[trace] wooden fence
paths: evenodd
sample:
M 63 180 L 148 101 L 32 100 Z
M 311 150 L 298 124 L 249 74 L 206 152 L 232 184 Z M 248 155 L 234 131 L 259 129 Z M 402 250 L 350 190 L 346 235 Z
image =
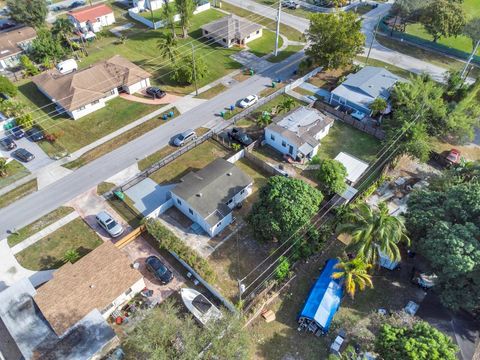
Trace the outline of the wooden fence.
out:
M 124 247 L 125 246 L 144 233 L 146 229 L 144 225 L 142 225 L 132 231 L 115 243 L 115 246 L 120 249 Z

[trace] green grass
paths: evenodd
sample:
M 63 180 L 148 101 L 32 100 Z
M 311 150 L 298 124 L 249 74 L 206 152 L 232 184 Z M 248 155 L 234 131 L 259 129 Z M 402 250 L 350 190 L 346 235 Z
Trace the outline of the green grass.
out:
M 348 10 L 348 12 L 354 12 L 358 14 L 359 16 L 363 15 L 367 13 L 373 9 L 373 6 L 369 4 L 361 4 L 357 6 Z
M 107 192 L 113 189 L 116 185 L 112 183 L 108 182 L 101 182 L 101 183 L 97 185 L 97 193 L 98 195 L 102 195 Z
M 8 163 L 6 167 L 6 171 L 7 173 L 5 177 L 0 177 L 0 188 L 1 188 L 5 187 L 26 176 L 31 173 L 21 164 L 21 163 L 15 160 L 13 160 Z
M 414 74 L 409 71 L 395 66 L 376 59 L 370 58 L 368 61 L 368 65 L 371 66 L 382 67 L 399 76 L 405 79 L 409 79 L 412 74 Z M 357 56 L 356 59 L 358 61 L 362 64 L 365 65 L 366 57 L 361 56 Z
M 295 98 L 291 97 L 288 95 L 283 94 L 276 97 L 270 101 L 259 107 L 253 112 L 251 113 L 250 117 L 255 118 L 255 119 L 262 114 L 263 111 L 267 111 L 270 110 L 278 105 L 288 98 L 292 98 L 294 101 L 294 106 L 291 108 L 293 109 L 300 106 L 305 104 Z
M 17 259 L 22 266 L 31 270 L 41 270 L 54 269 L 58 268 L 64 264 L 63 258 L 67 250 L 74 249 L 82 256 L 86 255 L 92 250 L 102 244 L 102 240 L 97 235 L 81 218 L 77 218 L 59 229 L 30 246 L 16 255 Z
M 204 99 L 210 99 L 218 95 L 226 90 L 227 88 L 226 86 L 220 83 L 203 92 L 198 95 L 197 98 Z
M 155 22 L 159 21 L 163 19 L 163 10 L 164 9 L 160 8 L 158 9 L 157 9 L 152 12 L 149 10 L 144 12 L 141 12 L 140 15 L 148 20 L 152 21 L 152 14 L 153 12 L 153 22 Z
M 295 88 L 294 87 L 293 91 L 299 94 L 307 96 L 316 96 L 316 94 L 314 92 L 304 89 L 299 86 Z
M 118 214 L 134 229 L 140 226 L 143 216 L 134 208 L 132 200 L 125 195 L 125 201 L 120 200 L 116 196 L 111 198 L 107 200 L 108 203 L 115 211 Z
M 26 183 L 19 186 L 3 195 L 0 196 L 0 208 L 5 207 L 13 203 L 19 199 L 33 192 L 37 191 L 37 181 L 38 180 L 34 179 Z
M 263 33 L 261 37 L 252 41 L 247 44 L 250 52 L 259 57 L 263 57 L 274 52 L 275 46 L 275 33 L 269 30 L 263 29 Z M 283 43 L 283 39 L 279 36 L 279 47 L 281 47 Z
M 295 10 L 282 7 L 282 13 L 288 13 L 296 16 L 305 18 L 309 18 L 311 14 L 315 13 L 301 7 Z M 277 10 L 278 6 L 276 1 L 272 0 L 255 0 L 259 3 L 268 6 L 272 7 L 272 9 Z
M 273 63 L 277 63 L 282 61 L 298 52 L 302 50 L 304 46 L 302 45 L 288 45 L 285 49 L 279 52 L 277 56 L 271 56 L 266 60 Z
M 62 206 L 44 216 L 32 223 L 18 230 L 17 229 L 17 234 L 13 234 L 7 237 L 9 247 L 12 247 L 17 244 L 57 221 L 66 216 L 74 211 L 74 209 L 70 207 L 64 207 Z

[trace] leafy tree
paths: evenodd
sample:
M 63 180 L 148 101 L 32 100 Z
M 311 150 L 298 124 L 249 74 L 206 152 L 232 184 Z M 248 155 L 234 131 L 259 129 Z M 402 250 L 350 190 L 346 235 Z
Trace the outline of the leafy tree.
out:
M 18 90 L 16 86 L 6 77 L 2 75 L 1 77 L 0 75 L 0 92 L 8 95 L 12 97 L 16 96 L 18 92 Z
M 23 115 L 26 113 L 27 109 L 26 105 L 17 101 L 11 99 L 9 100 L 5 100 L 0 102 L 0 111 L 6 115 L 8 117 L 18 117 Z
M 363 46 L 365 41 L 365 37 L 361 32 L 361 22 L 357 20 L 355 12 L 342 12 L 337 14 L 313 14 L 310 18 L 310 26 L 307 32 L 307 38 L 310 44 L 305 53 L 318 65 L 322 66 L 326 69 L 336 69 L 351 64 L 356 55 L 360 54 L 363 50 Z
M 413 22 L 419 19 L 420 14 L 421 10 L 425 6 L 424 2 L 420 2 L 416 0 L 396 0 L 393 4 L 390 11 L 390 15 L 395 17 L 394 21 L 394 25 L 392 26 L 392 30 L 396 27 L 397 23 L 403 26 L 403 32 L 405 29 L 405 27 L 408 22 Z
M 71 41 L 71 37 L 74 33 L 74 27 L 71 21 L 66 18 L 57 18 L 54 23 L 51 30 L 53 35 L 57 39 L 65 46 L 69 47 L 72 53 L 75 51 L 74 47 L 77 48 L 77 45 Z
M 25 129 L 30 129 L 34 124 L 34 120 L 31 114 L 32 113 L 26 113 L 17 117 L 15 121 L 16 121 L 17 125 L 19 125 L 23 127 Z
M 269 125 L 272 121 L 271 111 L 263 111 L 261 115 L 259 117 L 257 121 L 261 127 L 265 127 Z
M 188 30 L 191 25 L 191 23 L 196 7 L 195 0 L 175 0 L 175 6 L 180 17 L 179 23 L 182 28 L 183 37 L 186 38 L 188 35 Z
M 289 112 L 295 105 L 295 100 L 291 97 L 287 96 L 278 104 L 276 109 L 277 111 L 277 113 L 284 112 Z
M 275 274 L 276 278 L 280 281 L 282 281 L 287 278 L 290 272 L 290 267 L 291 265 L 287 257 L 283 256 L 281 256 L 278 264 L 276 268 L 275 269 Z
M 369 271 L 371 269 L 372 265 L 365 262 L 365 260 L 360 256 L 359 256 L 351 260 L 343 261 L 342 260 L 334 267 L 338 270 L 332 274 L 332 278 L 337 279 L 343 279 L 343 285 L 346 291 L 350 296 L 353 299 L 356 293 L 358 287 L 362 292 L 367 286 L 373 289 L 373 285 Z
M 194 62 L 192 56 L 184 56 L 175 66 L 174 70 L 172 74 L 172 79 L 180 84 L 193 84 L 195 80 L 195 74 L 198 81 L 204 78 L 208 75 L 209 71 L 208 66 L 202 58 L 196 58 Z
M 72 263 L 76 262 L 80 257 L 80 256 L 77 250 L 75 249 L 70 249 L 65 252 L 63 259 L 65 263 L 69 262 Z
M 66 49 L 62 45 L 58 39 L 53 36 L 52 32 L 46 29 L 40 29 L 37 33 L 37 38 L 32 41 L 30 53 L 34 61 L 38 63 L 42 63 L 46 60 L 52 61 L 55 63 L 61 61 L 64 56 L 68 53 Z
M 467 86 L 465 84 L 460 71 L 447 71 L 445 77 L 445 81 L 446 85 L 445 90 L 445 96 L 447 101 L 456 101 L 462 98 L 466 95 Z
M 160 53 L 159 55 L 163 58 L 168 58 L 173 65 L 176 62 L 179 54 L 178 46 L 178 42 L 177 38 L 170 33 L 168 33 L 157 41 L 157 47 Z
M 26 75 L 29 76 L 33 76 L 38 74 L 39 72 L 39 70 L 38 69 L 28 57 L 27 55 L 22 55 L 20 58 L 20 63 L 21 63 Z
M 331 159 L 326 160 L 322 161 L 319 169 L 316 175 L 318 179 L 322 184 L 327 193 L 332 194 L 334 193 L 341 194 L 347 189 L 347 185 L 345 181 L 347 175 L 347 171 L 344 165 L 338 161 Z
M 351 246 L 355 248 L 357 252 L 357 256 L 363 257 L 367 263 L 376 264 L 380 253 L 382 253 L 393 261 L 397 261 L 401 260 L 400 250 L 397 245 L 402 242 L 406 244 L 410 243 L 404 223 L 400 218 L 390 215 L 386 204 L 382 202 L 378 206 L 378 210 L 371 207 L 365 203 L 361 203 L 355 206 L 350 213 L 345 215 L 343 221 L 338 227 L 338 232 L 350 234 L 352 238 Z
M 34 27 L 39 27 L 43 25 L 45 21 L 48 11 L 47 6 L 47 2 L 43 0 L 7 0 L 6 4 L 8 8 L 10 17 L 17 22 L 22 23 Z
M 450 104 L 449 112 L 447 116 L 447 131 L 452 142 L 461 143 L 465 143 L 473 140 L 475 134 L 474 129 L 480 126 L 480 103 L 478 99 L 480 95 L 480 81 L 477 81 L 472 87 L 468 87 L 461 86 L 453 96 L 452 102 Z M 454 100 L 459 100 L 459 102 L 455 104 Z
M 411 327 L 396 327 L 386 324 L 382 327 L 379 335 L 376 340 L 375 349 L 383 360 L 455 360 L 458 349 L 451 339 L 427 323 L 425 322 L 419 322 Z
M 162 15 L 161 15 L 165 28 L 170 28 L 172 37 L 175 38 L 177 37 L 175 30 L 175 20 L 176 10 L 174 4 L 170 3 L 169 0 L 163 0 L 164 3 L 162 7 Z
M 463 30 L 463 34 L 470 38 L 472 42 L 472 52 L 466 64 L 462 73 L 463 74 L 466 70 L 470 64 L 475 54 L 475 50 L 478 44 L 479 47 L 480 45 L 480 18 L 473 18 L 467 22 Z
M 0 177 L 4 177 L 8 175 L 8 166 L 5 158 L 0 158 Z
M 384 112 L 387 108 L 388 105 L 386 100 L 380 97 L 378 97 L 369 105 L 371 106 L 369 106 L 373 113 L 373 116 L 375 116 L 380 113 Z
M 255 236 L 260 240 L 271 240 L 275 238 L 284 241 L 300 228 L 308 223 L 318 210 L 323 197 L 322 193 L 301 180 L 293 178 L 289 178 L 281 176 L 272 176 L 268 181 L 259 191 L 259 200 L 254 204 L 251 212 L 248 217 L 249 222 L 255 230 Z
M 437 42 L 440 37 L 444 37 L 457 36 L 461 34 L 466 21 L 466 16 L 461 4 L 447 0 L 437 0 L 429 3 L 423 11 L 420 20 L 426 31 L 433 37 L 433 41 Z

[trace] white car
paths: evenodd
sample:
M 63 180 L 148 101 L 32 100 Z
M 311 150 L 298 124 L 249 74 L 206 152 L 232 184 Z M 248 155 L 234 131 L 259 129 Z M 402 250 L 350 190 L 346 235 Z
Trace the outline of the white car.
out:
M 256 95 L 250 95 L 240 101 L 239 106 L 242 108 L 246 108 L 253 105 L 254 104 L 258 101 L 258 96 Z
M 99 225 L 111 236 L 113 237 L 117 237 L 121 235 L 123 233 L 124 229 L 119 223 L 117 223 L 109 213 L 105 211 L 102 211 L 96 215 L 96 220 Z

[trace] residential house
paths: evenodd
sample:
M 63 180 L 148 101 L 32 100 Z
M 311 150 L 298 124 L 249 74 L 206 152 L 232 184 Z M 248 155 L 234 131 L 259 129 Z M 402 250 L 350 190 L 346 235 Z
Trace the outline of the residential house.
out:
M 219 158 L 197 172 L 191 172 L 181 178 L 181 182 L 174 187 L 171 191 L 173 205 L 194 222 L 199 224 L 201 228 L 212 237 L 218 234 L 233 221 L 232 211 L 234 207 L 241 203 L 252 191 L 253 180 L 241 170 L 233 164 L 223 159 Z
M 119 92 L 124 91 L 131 94 L 150 86 L 150 74 L 128 60 L 116 54 L 115 56 L 105 61 L 102 61 L 82 70 L 63 75 L 56 69 L 50 70 L 34 77 L 32 81 L 35 83 L 39 90 L 54 103 L 60 113 L 66 113 L 75 120 L 104 107 L 107 101 L 118 96 Z
M 379 97 L 388 100 L 390 96 L 390 90 L 400 78 L 384 68 L 367 66 L 356 73 L 349 74 L 344 82 L 334 89 L 331 93 L 329 103 L 335 106 L 342 105 L 354 111 L 358 111 L 369 116 L 373 113 L 369 106 L 373 101 Z
M 320 140 L 326 136 L 334 122 L 334 120 L 318 110 L 310 107 L 301 106 L 283 115 L 276 116 L 270 125 L 265 128 L 265 143 L 272 147 L 281 153 L 289 156 L 298 161 L 303 161 L 306 159 L 311 159 L 317 152 L 320 145 Z
M 115 18 L 113 10 L 108 6 L 104 4 L 97 4 L 80 9 L 75 11 L 71 11 L 68 13 L 68 17 L 75 27 L 83 33 L 88 33 L 86 32 L 91 31 L 95 33 L 101 31 L 103 27 L 111 25 L 115 22 Z
M 10 359 L 57 359 L 80 360 L 101 358 L 109 350 L 118 344 L 118 339 L 106 320 L 115 308 L 122 305 L 145 287 L 141 273 L 133 268 L 126 255 L 110 242 L 106 242 L 73 264 L 67 263 L 54 272 L 52 280 L 35 289 L 27 278 L 0 292 L 0 334 L 5 341 L 0 341 L 0 351 Z
M 32 41 L 36 38 L 37 34 L 34 28 L 30 27 L 18 27 L 1 32 L 0 33 L 0 72 L 18 66 L 20 63 L 20 58 L 29 47 Z
M 142 10 L 154 10 L 158 9 L 162 7 L 164 3 L 164 0 L 133 0 L 131 5 L 133 5 L 133 7 L 137 7 Z M 168 0 L 170 2 L 175 0 Z
M 202 26 L 202 35 L 208 39 L 212 39 L 216 42 L 226 47 L 230 47 L 236 45 L 244 46 L 249 42 L 262 36 L 262 26 L 235 15 L 229 14 L 231 15 L 226 16 Z

